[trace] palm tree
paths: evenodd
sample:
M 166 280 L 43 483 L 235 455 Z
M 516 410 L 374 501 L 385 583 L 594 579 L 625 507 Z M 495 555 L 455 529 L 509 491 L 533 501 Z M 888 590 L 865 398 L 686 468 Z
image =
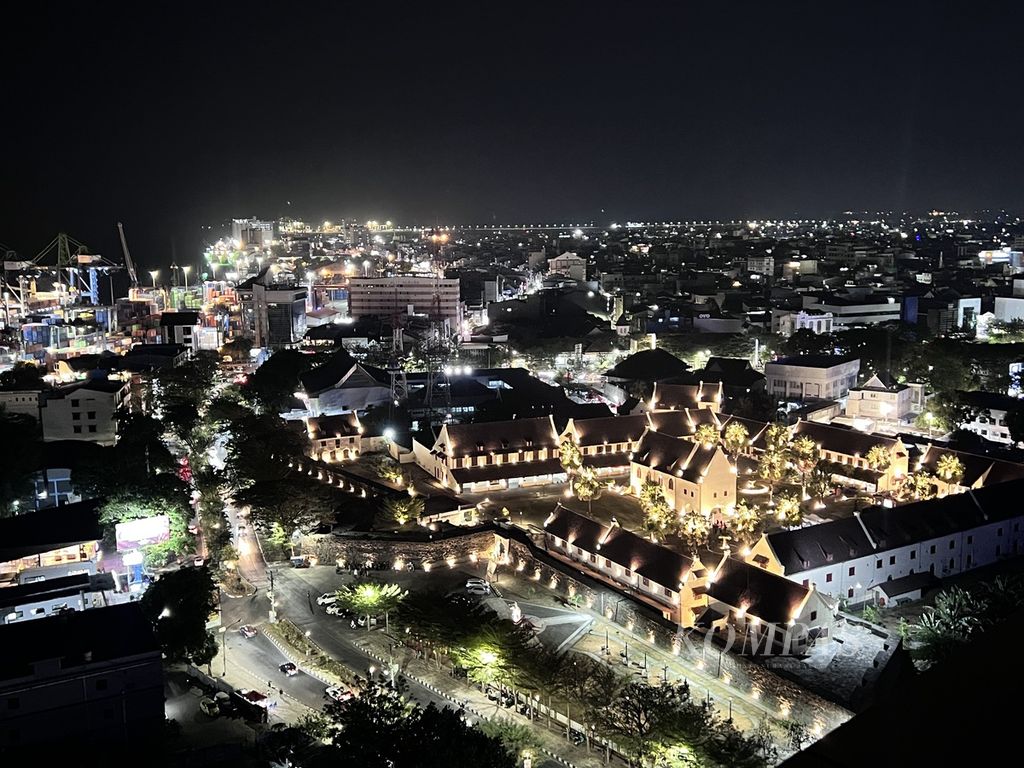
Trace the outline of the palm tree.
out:
M 800 436 L 791 444 L 791 453 L 795 464 L 801 475 L 801 496 L 806 495 L 806 480 L 807 474 L 813 471 L 820 461 L 820 450 L 817 444 L 810 438 L 806 436 Z
M 581 501 L 586 501 L 588 505 L 588 515 L 592 515 L 592 501 L 600 497 L 603 487 L 597 477 L 595 471 L 591 468 L 583 468 L 577 474 L 571 486 L 577 498 Z
M 698 426 L 693 436 L 695 441 L 700 444 L 707 446 L 715 445 L 719 439 L 719 431 L 714 424 L 709 423 Z
M 891 465 L 892 460 L 890 450 L 882 445 L 875 445 L 870 448 L 865 456 L 865 460 L 870 468 L 876 471 L 883 472 L 887 470 Z
M 723 446 L 729 454 L 735 458 L 737 455 L 747 447 L 749 440 L 749 434 L 746 426 L 741 423 L 733 421 L 728 424 L 725 429 L 722 440 Z
M 936 475 L 943 480 L 951 484 L 959 483 L 963 478 L 964 470 L 964 466 L 961 460 L 955 454 L 947 453 L 940 456 L 936 464 Z
M 799 525 L 802 520 L 802 512 L 800 500 L 794 494 L 787 494 L 779 497 L 776 503 L 776 516 L 779 521 L 791 526 Z

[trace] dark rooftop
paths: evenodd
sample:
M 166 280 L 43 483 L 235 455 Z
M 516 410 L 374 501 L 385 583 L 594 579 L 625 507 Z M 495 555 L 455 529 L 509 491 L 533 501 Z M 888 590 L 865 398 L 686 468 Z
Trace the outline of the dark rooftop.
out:
M 102 501 L 94 499 L 0 519 L 0 562 L 5 562 L 22 557 L 82 543 L 97 541 L 102 538 L 103 532 L 98 520 L 98 509 Z

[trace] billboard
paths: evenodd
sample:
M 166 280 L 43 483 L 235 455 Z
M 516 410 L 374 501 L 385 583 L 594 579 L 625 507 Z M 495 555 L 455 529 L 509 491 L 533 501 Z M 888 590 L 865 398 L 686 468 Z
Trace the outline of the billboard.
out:
M 169 527 L 169 517 L 165 515 L 159 515 L 148 518 L 134 520 L 123 523 L 116 524 L 115 529 L 116 545 L 117 551 L 122 552 L 129 551 L 161 542 L 168 541 L 170 536 Z

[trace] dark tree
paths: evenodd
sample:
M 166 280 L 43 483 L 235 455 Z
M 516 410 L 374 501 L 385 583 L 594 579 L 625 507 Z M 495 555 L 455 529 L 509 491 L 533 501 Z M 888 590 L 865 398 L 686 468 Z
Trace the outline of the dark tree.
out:
M 39 468 L 41 456 L 41 444 L 37 423 L 32 417 L 20 414 L 9 414 L 0 407 L 0 518 L 16 513 L 17 503 L 20 499 L 31 495 L 34 491 L 33 472 Z
M 216 653 L 216 641 L 213 635 L 207 631 L 206 625 L 217 604 L 215 583 L 207 567 L 187 568 L 165 574 L 152 584 L 142 597 L 141 604 L 142 610 L 153 625 L 165 656 L 170 662 L 190 662 L 196 665 L 207 664 Z

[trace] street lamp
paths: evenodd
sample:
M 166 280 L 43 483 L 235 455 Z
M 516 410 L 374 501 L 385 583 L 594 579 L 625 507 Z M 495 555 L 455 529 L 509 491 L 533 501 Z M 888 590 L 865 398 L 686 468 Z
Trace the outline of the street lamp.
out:
M 184 277 L 184 289 L 187 295 L 188 289 L 188 275 L 191 269 L 191 265 L 186 265 L 181 267 L 182 272 Z
M 364 260 L 363 263 L 364 273 L 364 277 L 368 277 L 369 272 L 370 262 L 369 260 Z
M 156 288 L 156 279 L 159 273 L 159 270 L 150 270 L 149 273 L 151 277 L 152 283 L 152 288 L 155 292 Z

